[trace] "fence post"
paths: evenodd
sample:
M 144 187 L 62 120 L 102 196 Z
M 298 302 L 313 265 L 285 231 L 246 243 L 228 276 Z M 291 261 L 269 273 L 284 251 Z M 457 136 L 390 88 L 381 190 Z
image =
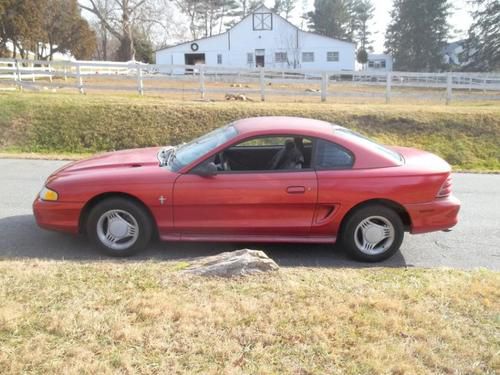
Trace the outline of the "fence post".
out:
M 142 70 L 139 64 L 136 64 L 137 76 L 137 87 L 139 95 L 143 96 L 144 92 L 143 77 Z
M 391 99 L 392 78 L 392 72 L 387 72 L 386 81 L 386 94 L 385 92 L 386 100 L 386 104 L 389 104 Z
M 79 90 L 80 94 L 84 94 L 85 93 L 84 91 L 83 80 L 81 74 L 81 68 L 79 63 L 78 62 L 76 66 L 77 68 L 77 86 Z
M 325 102 L 327 97 L 328 81 L 328 74 L 327 72 L 323 72 L 322 74 L 321 87 L 321 102 Z
M 265 101 L 265 87 L 264 76 L 264 72 L 263 68 L 260 68 L 259 75 L 260 87 L 261 101 Z
M 17 85 L 20 91 L 21 89 L 21 92 L 23 88 L 22 85 L 22 78 L 19 65 L 19 62 L 16 58 L 15 63 L 16 72 L 17 80 Z
M 64 81 L 67 81 L 67 67 L 65 63 L 64 68 Z
M 52 84 L 53 81 L 52 70 L 52 66 L 49 62 L 48 66 L 49 76 L 49 80 Z
M 199 69 L 199 75 L 200 91 L 201 99 L 204 100 L 205 98 L 205 76 L 204 65 L 201 65 Z
M 447 84 L 446 101 L 446 105 L 449 105 L 452 99 L 452 73 L 447 73 Z

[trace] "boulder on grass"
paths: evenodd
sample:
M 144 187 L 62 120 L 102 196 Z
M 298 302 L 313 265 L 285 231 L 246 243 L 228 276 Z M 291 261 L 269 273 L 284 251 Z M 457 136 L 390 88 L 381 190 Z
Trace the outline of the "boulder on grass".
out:
M 262 251 L 247 249 L 243 249 L 230 252 L 225 252 L 217 255 L 202 258 L 191 263 L 189 267 L 182 272 L 185 274 L 189 274 L 203 276 L 213 276 L 224 277 L 243 276 L 279 270 L 279 266 Z

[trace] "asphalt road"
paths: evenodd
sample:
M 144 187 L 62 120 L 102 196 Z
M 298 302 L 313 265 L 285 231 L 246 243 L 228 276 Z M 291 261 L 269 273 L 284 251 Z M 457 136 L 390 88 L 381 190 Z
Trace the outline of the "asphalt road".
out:
M 449 233 L 439 232 L 420 235 L 406 235 L 400 252 L 387 261 L 375 265 L 377 266 L 400 267 L 448 267 L 466 269 L 482 267 L 500 271 L 500 175 L 462 174 L 454 174 L 454 192 L 462 202 L 462 207 L 459 224 Z M 51 172 L 66 163 L 57 161 L 0 159 L 0 259 L 31 258 L 61 260 L 109 260 L 90 245 L 84 237 L 46 231 L 38 228 L 32 215 L 31 204 L 46 178 Z M 318 245 L 303 245 L 194 243 L 155 242 L 145 252 L 131 259 L 136 261 L 141 259 L 174 260 L 214 254 L 223 251 L 245 247 L 263 250 L 282 266 L 333 267 L 366 267 L 371 265 L 354 262 L 347 258 L 340 246 Z

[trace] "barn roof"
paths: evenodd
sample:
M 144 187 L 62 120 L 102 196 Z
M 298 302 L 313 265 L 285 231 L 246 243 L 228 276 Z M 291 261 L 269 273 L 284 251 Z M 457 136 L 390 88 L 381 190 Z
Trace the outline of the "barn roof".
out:
M 265 10 L 280 18 L 293 27 L 301 32 L 309 34 L 315 35 L 334 40 L 339 41 L 344 43 L 355 44 L 355 43 L 349 41 L 331 37 L 313 32 L 300 29 L 300 28 L 281 16 L 265 6 L 266 5 L 259 5 L 256 9 L 249 13 L 229 29 L 224 32 L 217 34 L 196 39 L 177 43 L 172 45 L 162 47 L 154 51 L 156 52 L 175 47 L 182 45 L 196 42 L 220 36 L 228 33 L 232 29 L 236 27 L 241 22 L 255 13 Z

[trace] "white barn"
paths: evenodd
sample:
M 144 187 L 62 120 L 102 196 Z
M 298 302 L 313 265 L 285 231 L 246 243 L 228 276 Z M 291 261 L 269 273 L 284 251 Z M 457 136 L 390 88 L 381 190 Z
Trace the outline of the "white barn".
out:
M 246 68 L 255 68 L 259 67 L 283 69 L 316 69 L 334 71 L 355 70 L 355 44 L 337 39 L 324 36 L 302 30 L 264 6 L 260 6 L 252 13 L 248 15 L 233 27 L 225 32 L 217 35 L 183 43 L 156 51 L 156 64 L 185 65 L 203 64 L 211 66 L 215 65 Z

